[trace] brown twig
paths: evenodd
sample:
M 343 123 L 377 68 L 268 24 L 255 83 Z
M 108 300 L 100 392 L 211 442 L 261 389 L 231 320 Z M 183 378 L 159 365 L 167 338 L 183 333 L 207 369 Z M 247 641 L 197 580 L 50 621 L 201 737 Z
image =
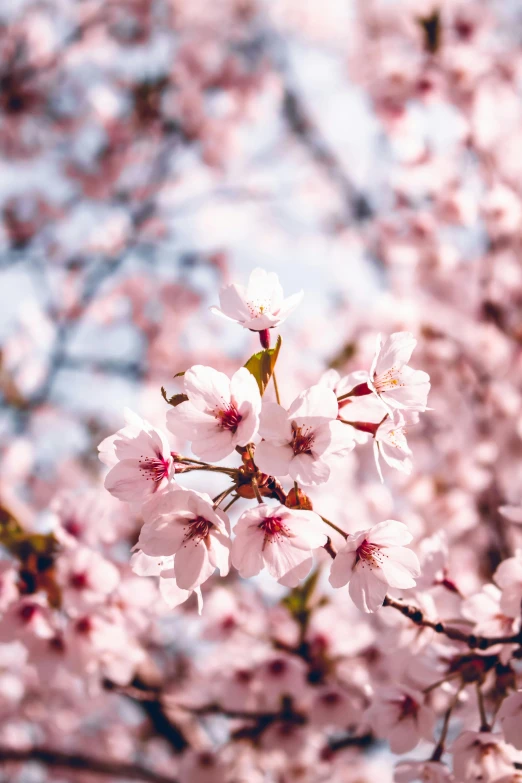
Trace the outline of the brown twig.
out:
M 151 783 L 178 783 L 175 779 L 153 771 L 138 764 L 132 764 L 101 759 L 75 753 L 66 753 L 61 751 L 36 747 L 28 749 L 20 749 L 0 747 L 0 764 L 11 762 L 26 763 L 37 762 L 52 768 L 84 771 L 93 775 L 108 776 L 122 779 L 147 781 Z

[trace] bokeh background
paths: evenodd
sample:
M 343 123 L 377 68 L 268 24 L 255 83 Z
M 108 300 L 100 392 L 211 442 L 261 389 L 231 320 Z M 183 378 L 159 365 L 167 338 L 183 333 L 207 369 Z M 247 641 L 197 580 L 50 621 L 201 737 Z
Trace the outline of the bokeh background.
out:
M 417 534 L 449 530 L 466 580 L 477 585 L 476 551 L 481 551 L 479 575 L 487 580 L 520 533 L 499 522 L 498 505 L 520 503 L 522 288 L 520 245 L 522 218 L 522 10 L 517 2 L 486 0 L 11 0 L 0 3 L 0 512 L 31 530 L 49 530 L 55 522 L 57 496 L 99 488 L 103 471 L 96 454 L 97 443 L 122 425 L 125 405 L 163 427 L 166 407 L 159 390 L 179 391 L 174 375 L 197 362 L 232 372 L 257 348 L 255 335 L 218 320 L 207 311 L 225 281 L 245 282 L 255 266 L 277 272 L 287 295 L 304 288 L 305 301 L 285 325 L 278 377 L 286 402 L 330 367 L 344 372 L 369 368 L 377 334 L 409 328 L 419 340 L 414 365 L 432 374 L 431 411 L 411 437 L 416 466 L 411 477 L 387 471 L 385 487 L 377 480 L 369 445 L 338 476 L 344 492 L 314 491 L 324 513 L 352 531 L 394 512 Z M 190 630 L 189 641 L 170 638 L 169 644 L 193 651 L 198 633 Z M 462 544 L 473 529 L 475 554 Z M 274 588 L 260 579 L 257 586 L 272 596 Z M 390 780 L 389 763 L 375 774 Z

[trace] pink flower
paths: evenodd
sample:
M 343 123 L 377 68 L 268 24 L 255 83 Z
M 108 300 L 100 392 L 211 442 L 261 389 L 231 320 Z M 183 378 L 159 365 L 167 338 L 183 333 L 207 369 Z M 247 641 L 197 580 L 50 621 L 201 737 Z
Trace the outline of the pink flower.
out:
M 403 761 L 398 764 L 395 769 L 394 778 L 395 783 L 413 783 L 418 780 L 421 783 L 451 783 L 454 779 L 447 767 L 440 762 L 428 761 Z
M 379 459 L 381 456 L 389 466 L 409 475 L 412 470 L 411 451 L 406 440 L 405 427 L 418 422 L 418 413 L 410 411 L 405 412 L 395 411 L 392 416 L 388 416 L 378 427 L 374 437 L 374 453 L 377 470 L 382 481 L 384 481 L 380 465 Z
M 502 593 L 494 584 L 486 584 L 480 592 L 467 598 L 461 605 L 462 616 L 475 623 L 474 632 L 479 635 L 490 636 L 499 636 L 516 634 L 520 627 L 520 618 L 504 614 L 501 607 L 502 601 Z M 510 658 L 514 648 L 510 645 L 501 645 L 495 648 L 488 648 L 485 654 L 499 652 L 501 660 L 506 663 Z
M 197 596 L 198 602 L 198 613 L 201 614 L 203 607 L 203 600 L 201 590 L 198 586 L 193 590 L 185 590 L 179 587 L 176 580 L 174 570 L 174 559 L 172 556 L 168 557 L 151 557 L 139 550 L 132 555 L 130 563 L 133 572 L 139 576 L 159 576 L 159 589 L 161 597 L 170 608 L 174 608 L 185 602 L 194 592 Z
M 500 778 L 514 772 L 512 756 L 513 752 L 505 743 L 501 735 L 488 732 L 465 731 L 456 739 L 450 749 L 453 754 L 453 769 L 456 779 L 465 783 L 480 783 L 484 781 L 496 781 Z
M 498 567 L 493 577 L 495 582 L 502 590 L 502 595 L 500 601 L 500 606 L 504 614 L 516 618 L 520 617 L 522 602 L 522 549 L 519 549 L 514 556 L 503 561 Z
M 189 399 L 167 412 L 167 426 L 176 435 L 191 441 L 193 453 L 202 459 L 213 461 L 222 459 L 232 453 L 237 446 L 244 446 L 249 443 L 257 432 L 261 405 L 261 398 L 255 377 L 245 368 L 239 369 L 230 379 L 224 374 L 210 367 L 195 365 L 184 374 L 184 390 Z
M 300 303 L 304 295 L 302 291 L 285 299 L 277 274 L 269 273 L 262 269 L 257 268 L 251 273 L 247 287 L 236 284 L 224 286 L 220 292 L 220 308 L 211 306 L 211 312 L 231 321 L 237 322 L 245 328 L 255 331 L 261 331 L 280 325 Z
M 427 406 L 427 399 L 430 388 L 429 375 L 423 371 L 411 369 L 407 364 L 416 345 L 416 341 L 410 332 L 398 332 L 392 334 L 383 344 L 379 335 L 377 343 L 377 351 L 372 363 L 368 385 L 390 409 L 405 409 L 413 411 L 425 411 Z
M 70 608 L 80 608 L 103 602 L 107 596 L 117 588 L 120 580 L 119 572 L 115 565 L 104 558 L 99 553 L 82 546 L 78 546 L 73 549 L 65 550 L 58 560 L 57 569 L 58 581 L 62 588 L 63 598 L 65 605 Z
M 385 687 L 378 691 L 371 706 L 366 711 L 365 716 L 377 736 L 388 740 L 392 752 L 399 754 L 408 752 L 415 748 L 420 739 L 432 740 L 434 727 L 436 718 L 434 712 L 424 705 L 424 698 L 422 693 L 403 686 L 398 687 Z
M 207 495 L 190 490 L 175 489 L 150 500 L 142 509 L 145 523 L 141 530 L 137 547 L 146 555 L 163 558 L 174 556 L 172 569 L 162 571 L 163 576 L 175 577 L 177 587 L 183 590 L 193 590 L 209 578 L 217 567 L 223 577 L 229 572 L 229 556 L 230 548 L 228 519 L 222 511 L 213 508 L 211 498 Z
M 255 576 L 265 567 L 272 576 L 286 586 L 294 586 L 310 572 L 313 562 L 311 551 L 324 545 L 328 539 L 323 524 L 319 516 L 313 512 L 296 509 L 290 509 L 281 505 L 271 506 L 262 504 L 243 513 L 234 527 L 235 538 L 232 544 L 232 563 L 244 578 Z
M 166 487 L 173 471 L 173 460 L 166 435 L 138 416 L 129 409 L 125 407 L 126 426 L 100 443 L 98 447 L 100 460 L 112 468 L 105 478 L 105 487 L 109 492 L 120 500 L 132 503 L 143 502 L 151 495 Z
M 278 476 L 290 475 L 294 480 L 307 485 L 323 484 L 330 476 L 330 463 L 337 457 L 344 455 L 353 449 L 355 442 L 352 428 L 337 420 L 338 406 L 335 394 L 332 390 L 320 385 L 316 385 L 301 393 L 294 401 L 288 410 L 275 403 L 265 402 L 262 408 L 259 433 L 264 439 L 257 447 L 255 457 L 257 466 L 267 474 Z
M 506 698 L 503 702 L 498 713 L 498 718 L 500 722 L 504 736 L 507 742 L 512 745 L 518 750 L 522 750 L 522 691 L 517 691 Z
M 344 546 L 338 553 L 332 564 L 330 575 L 330 584 L 336 588 L 349 584 L 349 593 L 356 606 L 364 612 L 374 612 L 382 605 L 388 588 L 407 589 L 415 587 L 415 579 L 420 573 L 420 566 L 417 556 L 404 546 L 412 541 L 411 535 L 404 524 L 394 520 L 386 520 L 365 531 L 359 531 L 349 536 Z

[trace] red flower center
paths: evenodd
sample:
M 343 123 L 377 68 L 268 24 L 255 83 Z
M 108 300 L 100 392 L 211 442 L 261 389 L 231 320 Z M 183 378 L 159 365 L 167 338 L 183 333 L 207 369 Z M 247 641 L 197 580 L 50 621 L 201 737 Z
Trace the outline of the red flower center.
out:
M 238 411 L 236 407 L 231 403 L 226 409 L 220 410 L 218 411 L 217 416 L 220 422 L 221 428 L 235 433 L 243 417 Z
M 295 455 L 304 454 L 311 454 L 311 449 L 314 442 L 314 432 L 308 427 L 299 427 L 294 423 L 292 423 L 292 433 L 293 431 L 291 445 Z
M 185 541 L 193 540 L 197 543 L 207 537 L 212 526 L 212 523 L 203 517 L 200 516 L 188 521 L 188 530 L 185 536 Z
M 83 572 L 71 574 L 69 579 L 69 583 L 71 587 L 77 590 L 82 590 L 88 588 L 88 582 L 87 573 Z
M 147 479 L 158 485 L 164 478 L 168 478 L 169 474 L 169 462 L 159 455 L 155 458 L 145 457 L 142 454 L 139 461 L 139 467 L 141 475 Z

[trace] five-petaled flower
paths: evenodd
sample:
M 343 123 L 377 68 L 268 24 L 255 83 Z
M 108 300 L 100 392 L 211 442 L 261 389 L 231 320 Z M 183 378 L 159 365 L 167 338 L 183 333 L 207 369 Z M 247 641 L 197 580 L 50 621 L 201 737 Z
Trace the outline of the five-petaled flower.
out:
M 371 705 L 366 712 L 366 717 L 378 737 L 388 739 L 392 752 L 399 754 L 408 752 L 415 748 L 421 738 L 431 741 L 435 722 L 435 715 L 432 710 L 425 706 L 423 694 L 405 686 L 397 687 L 392 686 L 383 688 L 377 692 Z
M 113 495 L 120 500 L 132 503 L 142 502 L 157 491 L 165 489 L 174 471 L 173 460 L 166 435 L 126 407 L 124 413 L 126 426 L 100 443 L 98 447 L 100 460 L 111 468 L 105 479 L 105 487 Z
M 263 331 L 280 325 L 300 303 L 304 295 L 303 290 L 285 299 L 277 274 L 269 273 L 262 269 L 257 268 L 251 273 L 247 287 L 234 283 L 223 287 L 220 291 L 220 307 L 210 307 L 211 311 L 252 331 Z
M 277 476 L 290 475 L 293 479 L 306 485 L 315 485 L 327 481 L 330 475 L 330 467 L 332 460 L 351 451 L 355 445 L 353 428 L 347 426 L 337 419 L 338 407 L 336 396 L 332 390 L 320 385 L 316 385 L 301 393 L 294 401 L 288 410 L 275 403 L 267 402 L 263 404 L 260 421 L 259 434 L 265 439 L 256 447 L 256 463 L 263 472 Z
M 223 577 L 228 573 L 230 556 L 229 522 L 225 514 L 218 509 L 214 509 L 210 497 L 206 494 L 179 488 L 161 494 L 150 500 L 143 506 L 142 511 L 145 522 L 141 530 L 138 542 L 135 548 L 149 556 L 162 558 L 174 556 L 172 568 L 162 567 L 161 572 L 162 577 L 175 577 L 177 587 L 190 592 L 207 580 L 217 567 Z
M 377 394 L 389 409 L 404 409 L 412 411 L 425 411 L 427 407 L 427 399 L 430 388 L 430 378 L 426 372 L 408 367 L 408 362 L 417 342 L 410 332 L 395 332 L 383 343 L 379 334 L 377 345 L 377 351 L 371 366 L 370 375 L 367 382 L 370 389 Z
M 326 544 L 327 536 L 321 519 L 315 512 L 288 508 L 281 505 L 272 506 L 262 504 L 243 513 L 234 527 L 235 537 L 232 546 L 232 563 L 244 578 L 255 576 L 265 566 L 270 574 L 284 585 L 292 587 L 309 574 L 313 564 L 311 551 Z
M 169 410 L 167 414 L 167 426 L 174 434 L 191 442 L 194 454 L 202 459 L 209 460 L 219 460 L 231 454 L 237 446 L 245 446 L 251 441 L 258 429 L 261 400 L 258 386 L 254 376 L 244 367 L 235 372 L 231 379 L 226 375 L 210 367 L 195 365 L 184 374 L 184 390 L 188 400 Z
M 404 524 L 394 520 L 386 520 L 365 531 L 358 531 L 349 537 L 332 564 L 330 575 L 330 584 L 336 588 L 349 584 L 349 594 L 358 608 L 366 612 L 374 612 L 382 605 L 388 588 L 407 589 L 415 587 L 415 579 L 421 573 L 418 559 L 412 550 L 404 547 L 411 542 L 412 537 Z

